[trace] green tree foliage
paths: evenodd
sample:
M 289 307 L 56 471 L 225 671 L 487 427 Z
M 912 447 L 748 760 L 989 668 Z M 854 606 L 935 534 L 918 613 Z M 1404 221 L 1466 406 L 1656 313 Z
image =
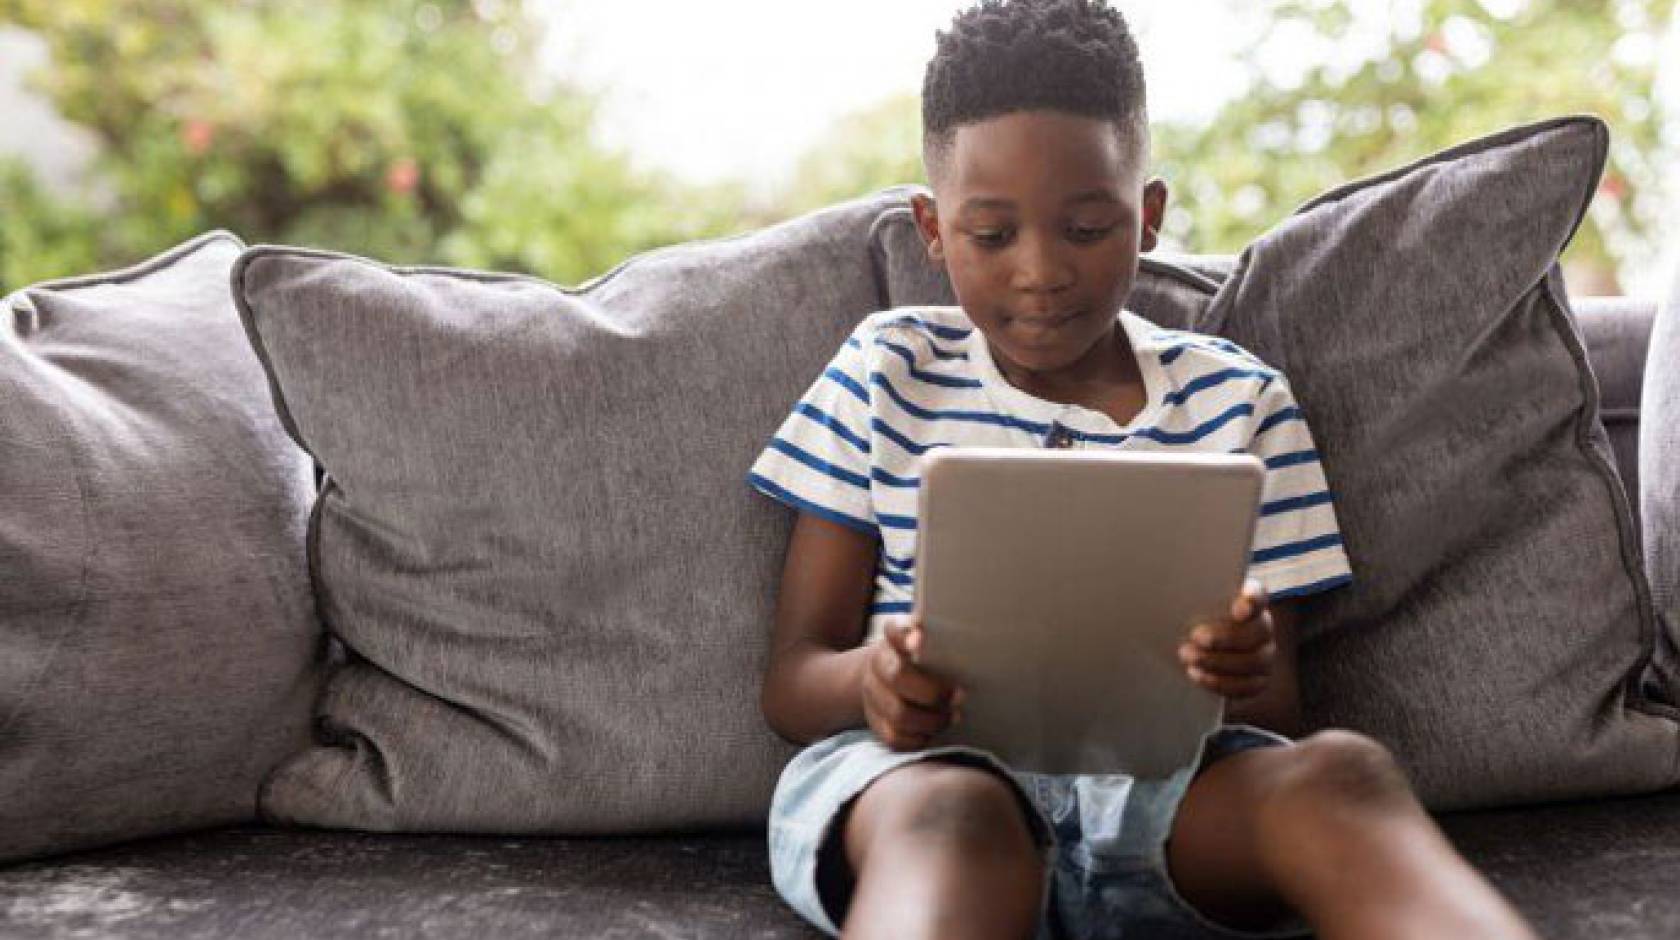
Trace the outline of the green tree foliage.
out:
M 225 226 L 248 240 L 314 245 L 407 262 L 524 270 L 569 283 L 581 280 L 644 248 L 757 225 L 883 186 L 920 179 L 918 104 L 902 95 L 838 123 L 799 165 L 771 207 L 748 207 L 739 187 L 695 188 L 643 171 L 593 140 L 593 101 L 571 88 L 539 86 L 533 60 L 538 31 L 517 0 L 0 0 L 0 22 L 17 23 L 46 39 L 54 63 L 35 79 L 63 115 L 93 132 L 102 145 L 95 202 L 51 196 L 20 168 L 0 166 L 0 287 L 137 259 L 206 228 Z M 1672 0 L 1208 0 L 1211 12 L 1261 24 L 1241 55 L 1253 84 L 1204 127 L 1157 125 L 1157 168 L 1174 186 L 1167 240 L 1189 251 L 1233 251 L 1317 192 L 1511 124 L 1574 112 L 1599 113 L 1613 128 L 1612 158 L 1590 217 L 1568 254 L 1575 289 L 1616 291 L 1615 270 L 1653 255 L 1661 206 L 1658 167 L 1679 142 L 1665 138 L 1651 95 L 1657 35 L 1674 12 Z
M 912 93 L 893 96 L 839 120 L 797 164 L 787 187 L 778 197 L 779 211 L 785 214 L 807 211 L 894 184 L 922 181 L 920 97 Z
M 436 263 L 528 271 L 568 283 L 588 278 L 641 248 L 722 232 L 732 222 L 731 191 L 694 192 L 636 168 L 592 139 L 593 102 L 572 88 L 540 86 L 533 60 L 539 30 L 516 0 L 134 0 L 0 0 L 0 18 L 33 31 L 48 43 L 53 65 L 32 78 L 66 119 L 90 129 L 101 143 L 97 182 L 112 195 L 101 226 L 85 225 L 93 209 L 49 198 L 14 169 L 0 179 L 0 286 L 141 257 L 210 227 L 226 227 L 251 242 L 280 242 L 338 249 L 401 263 Z
M 38 184 L 28 169 L 17 161 L 0 161 L 0 296 L 7 292 L 7 285 L 19 285 L 51 277 L 89 272 L 97 270 L 103 230 L 94 214 L 56 199 Z
M 1234 252 L 1314 195 L 1339 184 L 1406 164 L 1429 153 L 1505 127 L 1571 113 L 1597 113 L 1611 126 L 1613 154 L 1591 213 L 1568 253 L 1573 287 L 1584 292 L 1617 292 L 1616 269 L 1654 253 L 1662 198 L 1658 169 L 1675 142 L 1666 140 L 1652 94 L 1658 37 L 1674 11 L 1672 0 L 1271 0 L 1208 0 L 1209 14 L 1257 24 L 1241 55 L 1252 85 L 1203 126 L 1156 125 L 1155 168 L 1173 187 L 1168 243 L 1191 252 Z M 920 180 L 918 103 L 909 97 L 890 100 L 840 123 L 812 151 L 784 196 L 789 213 L 891 184 Z
M 1204 127 L 1163 127 L 1157 137 L 1158 168 L 1174 185 L 1177 210 L 1168 220 L 1166 236 L 1194 251 L 1234 251 L 1316 193 L 1348 180 L 1381 172 L 1466 139 L 1516 124 L 1572 113 L 1595 113 L 1611 126 L 1613 151 L 1590 215 L 1566 256 L 1574 288 L 1584 293 L 1619 292 L 1616 269 L 1652 250 L 1661 193 L 1658 167 L 1669 146 L 1652 96 L 1657 49 L 1674 0 L 1407 0 L 1403 2 L 1279 0 L 1271 5 L 1265 28 L 1243 54 L 1252 85 Z M 1312 57 L 1290 68 L 1289 51 Z

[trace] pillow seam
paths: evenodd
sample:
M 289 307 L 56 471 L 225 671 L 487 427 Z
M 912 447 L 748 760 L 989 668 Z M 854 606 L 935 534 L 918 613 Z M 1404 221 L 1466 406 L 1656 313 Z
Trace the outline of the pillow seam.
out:
M 1572 328 L 1573 314 L 1566 295 L 1559 290 L 1560 271 L 1555 262 L 1538 286 L 1545 305 L 1548 324 L 1570 356 L 1584 400 L 1574 419 L 1574 445 L 1605 488 L 1617 533 L 1619 554 L 1633 591 L 1639 626 L 1639 653 L 1622 682 L 1622 700 L 1624 707 L 1669 719 L 1680 720 L 1680 710 L 1648 698 L 1642 692 L 1642 679 L 1647 673 L 1654 658 L 1656 641 L 1655 602 L 1644 569 L 1643 553 L 1631 532 L 1631 514 L 1623 511 L 1626 504 L 1625 486 L 1618 497 L 1620 477 L 1591 443 L 1593 424 L 1598 418 L 1601 397 L 1579 338 Z

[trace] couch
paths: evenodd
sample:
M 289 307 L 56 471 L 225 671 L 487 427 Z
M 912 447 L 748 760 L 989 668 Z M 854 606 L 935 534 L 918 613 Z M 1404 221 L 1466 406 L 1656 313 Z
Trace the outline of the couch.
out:
M 770 887 L 763 832 L 749 830 L 672 836 L 567 838 L 378 834 L 241 826 L 147 840 L 0 868 L 0 936 L 24 938 L 360 938 L 386 936 L 471 937 L 601 937 L 795 938 L 820 936 L 784 907 Z M 1454 843 L 1552 940 L 1665 940 L 1680 933 L 1680 792 L 1444 814 L 1439 818 Z M 1623 474 L 1636 475 L 1638 403 L 1655 302 L 1628 297 L 1580 300 L 1579 316 L 1605 395 L 1604 415 Z
M 373 544 L 387 554 L 426 546 L 429 556 L 403 555 L 394 570 L 405 576 L 432 564 L 421 580 L 429 586 L 448 577 L 481 574 L 483 567 L 442 556 L 418 523 L 393 534 L 390 519 L 419 520 L 432 508 L 418 501 L 374 526 L 381 507 L 349 498 L 376 477 L 395 497 L 423 500 L 425 479 L 404 476 L 506 443 L 488 438 L 483 414 L 474 413 L 439 440 L 425 440 L 426 429 L 393 418 L 389 410 L 419 401 L 440 426 L 449 419 L 435 410 L 448 399 L 426 397 L 438 386 L 441 367 L 510 368 L 506 356 L 529 349 L 539 330 L 597 330 L 595 339 L 563 331 L 566 349 L 583 342 L 629 344 L 626 351 L 607 346 L 605 354 L 638 358 L 675 349 L 693 359 L 715 354 L 669 321 L 644 315 L 669 289 L 682 300 L 684 323 L 700 331 L 742 315 L 743 306 L 708 304 L 718 292 L 747 291 L 739 282 L 780 277 L 773 296 L 795 295 L 806 304 L 842 295 L 819 267 L 856 267 L 861 291 L 829 306 L 816 329 L 833 335 L 792 337 L 781 347 L 760 346 L 754 355 L 787 361 L 786 376 L 750 396 L 754 426 L 740 433 L 741 442 L 757 441 L 796 390 L 792 376 L 809 376 L 847 324 L 881 300 L 915 299 L 940 288 L 926 271 L 910 270 L 914 252 L 903 250 L 903 193 L 889 191 L 762 234 L 710 245 L 654 252 L 576 291 L 562 291 L 526 279 L 429 269 L 401 269 L 305 249 L 257 248 L 242 253 L 224 237 L 210 236 L 152 266 L 104 280 L 25 292 L 12 306 L 20 336 L 66 322 L 101 298 L 76 293 L 143 281 L 159 273 L 184 276 L 181 261 L 216 255 L 215 272 L 231 271 L 239 323 L 265 370 L 248 363 L 265 406 L 259 421 L 274 425 L 264 447 L 295 442 L 315 458 L 317 473 L 287 451 L 259 478 L 230 463 L 209 467 L 206 480 L 236 477 L 242 484 L 220 498 L 230 505 L 264 482 L 304 510 L 273 523 L 244 524 L 265 509 L 241 509 L 241 526 L 226 530 L 229 541 L 279 532 L 301 557 L 308 523 L 308 578 L 315 581 L 316 611 L 285 602 L 261 616 L 300 621 L 306 654 L 320 633 L 316 612 L 344 639 L 324 642 L 319 658 L 298 653 L 296 636 L 276 636 L 270 656 L 305 665 L 297 672 L 252 671 L 272 684 L 242 694 L 217 685 L 215 693 L 249 709 L 226 722 L 226 709 L 170 705 L 141 723 L 150 735 L 158 724 L 243 729 L 248 738 L 206 743 L 204 755 L 173 749 L 167 736 L 148 741 L 120 765 L 130 777 L 94 787 L 59 772 L 72 762 L 87 776 L 102 768 L 95 758 L 77 752 L 78 742 L 98 739 L 102 750 L 122 749 L 124 741 L 99 739 L 104 728 L 67 721 L 52 725 L 51 735 L 18 734 L 0 744 L 25 751 L 39 783 L 0 814 L 7 827 L 37 839 L 18 851 L 8 831 L 8 852 L 35 857 L 0 868 L 0 937 L 147 937 L 584 936 L 807 937 L 816 935 L 779 902 L 769 884 L 761 819 L 768 781 L 788 750 L 768 740 L 754 713 L 751 676 L 761 650 L 734 662 L 704 658 L 693 673 L 647 671 L 634 681 L 646 688 L 723 673 L 675 711 L 649 711 L 597 720 L 569 701 L 554 719 L 565 733 L 558 738 L 534 736 L 519 722 L 531 713 L 484 697 L 484 687 L 423 657 L 413 657 L 414 646 L 381 646 L 389 637 L 356 633 L 360 619 L 396 593 L 388 571 L 380 591 L 357 595 L 358 553 Z M 1617 776 L 1617 751 L 1576 756 L 1577 763 L 1562 763 L 1545 754 L 1550 777 L 1475 764 L 1497 741 L 1498 723 L 1453 730 L 1461 737 L 1432 753 L 1427 726 L 1377 724 L 1357 709 L 1351 713 L 1382 737 L 1385 727 L 1452 840 L 1550 938 L 1680 936 L 1680 793 L 1664 769 L 1671 753 L 1627 752 L 1647 762 Z M 1566 301 L 1553 260 L 1584 209 L 1584 198 L 1572 190 L 1557 193 L 1552 228 L 1533 220 L 1545 212 L 1496 192 L 1539 234 L 1533 272 L 1519 278 L 1518 293 L 1546 314 L 1537 320 L 1565 340 L 1554 353 L 1583 342 L 1592 386 L 1572 423 L 1587 445 L 1582 452 L 1605 458 L 1593 471 L 1605 514 L 1619 518 L 1610 534 L 1639 532 L 1639 520 L 1625 499 L 1642 492 L 1640 447 L 1652 429 L 1639 424 L 1653 376 L 1666 379 L 1666 359 L 1647 353 L 1660 324 L 1680 310 L 1659 311 L 1657 302 L 1636 297 Z M 1551 122 L 1421 162 L 1393 176 L 1361 183 L 1320 202 L 1338 223 L 1337 239 L 1358 237 L 1357 225 L 1383 216 L 1362 199 L 1387 194 L 1416 201 L 1406 184 L 1444 183 L 1451 192 L 1464 192 L 1461 169 L 1491 192 L 1506 178 L 1532 190 L 1535 167 L 1581 166 L 1565 181 L 1594 186 L 1603 160 L 1603 130 L 1591 121 Z M 1146 312 L 1171 317 L 1176 290 L 1192 287 L 1191 307 L 1205 311 L 1218 291 L 1254 284 L 1271 248 L 1263 243 L 1238 258 L 1171 258 L 1151 265 Z M 785 519 L 756 503 L 739 543 L 723 553 L 746 551 L 767 579 L 772 575 Z M 404 344 L 411 357 L 433 364 L 424 374 L 368 376 L 333 363 L 336 354 L 352 365 L 370 361 L 355 343 Z M 194 789 L 186 789 L 169 766 L 150 776 L 134 771 L 148 762 L 225 759 L 229 753 L 262 755 L 208 787 L 199 768 L 186 768 Z M 520 345 L 494 347 L 502 358 L 477 362 L 450 343 L 495 317 L 521 339 Z M 664 558 L 637 558 L 642 582 L 622 581 L 627 593 L 608 596 L 609 609 L 628 609 L 657 587 Z M 236 655 L 220 658 L 212 638 L 200 636 L 204 658 L 181 675 L 210 676 L 204 683 L 251 665 Z M 1662 680 L 1665 660 L 1631 678 L 1622 693 L 1634 698 L 1634 684 L 1649 683 L 1653 702 L 1639 720 L 1667 716 Z M 94 820 L 55 828 L 41 814 L 75 815 L 78 807 L 115 799 L 121 805 Z M 589 762 L 601 752 L 627 747 L 646 765 L 604 780 L 613 769 Z M 450 472 L 483 472 L 490 481 L 516 472 L 523 438 L 496 453 L 505 462 Z M 217 286 L 199 278 L 206 306 L 232 322 L 225 277 Z M 555 778 L 555 797 L 519 777 L 530 765 L 552 774 L 557 767 L 579 782 Z M 410 619 L 399 633 L 406 643 L 424 641 L 426 610 L 404 601 Z M 178 665 L 162 655 L 149 664 L 163 676 L 150 693 L 166 700 Z M 525 532 L 513 521 L 505 541 L 488 546 L 523 561 Z M 570 390 L 579 401 L 555 401 L 555 408 L 581 408 L 586 418 L 620 402 L 593 403 L 583 389 Z M 563 469 L 568 474 L 584 474 L 591 459 L 607 460 L 609 441 L 585 451 Z M 739 630 L 759 631 L 768 596 L 751 598 Z M 474 544 L 469 517 L 448 515 L 440 530 Z M 659 638 L 628 619 L 615 625 L 631 643 L 656 644 Z M 1335 659 L 1308 660 L 1305 679 L 1337 675 Z M 561 571 L 570 558 L 549 544 L 534 554 Z M 64 581 L 63 568 L 42 561 L 40 583 L 50 587 Z M 1331 715 L 1344 705 L 1327 685 L 1314 706 Z M 180 425 L 212 435 L 208 414 L 188 414 Z M 100 482 L 97 473 L 77 478 L 83 507 Z M 128 684 L 119 687 L 134 697 L 117 708 L 142 714 L 148 706 Z M 572 432 L 520 425 L 541 443 Z M 371 717 L 356 713 L 381 697 L 399 704 Z M 711 391 L 700 382 L 684 391 L 707 408 Z M 194 556 L 194 563 L 208 568 L 225 562 L 213 551 Z M 723 480 L 739 474 L 738 453 L 717 470 Z M 120 800 L 124 787 L 153 787 L 140 799 Z M 379 451 L 386 436 L 403 444 L 393 459 Z M 431 323 L 437 335 L 386 330 Z M 446 602 L 480 601 L 486 596 L 481 587 Z M 717 651 L 687 638 L 673 650 Z M 465 724 L 461 713 L 490 725 L 491 735 Z M 34 492 L 45 502 L 59 498 L 47 482 Z M 691 735 L 709 727 L 716 738 L 698 746 Z M 1361 689 L 1355 703 L 1368 705 L 1381 690 Z M 1336 214 L 1349 201 L 1360 207 L 1351 221 Z M 496 401 L 490 404 L 525 419 L 515 403 Z M 1482 158 L 1515 152 L 1509 167 Z M 174 659 L 191 658 L 192 647 L 170 647 Z M 465 704 L 434 717 L 440 700 Z M 690 573 L 690 591 L 713 603 Z M 173 518 L 152 540 L 182 528 Z M 585 663 L 590 649 L 576 645 L 568 650 Z M 78 611 L 110 597 L 80 598 Z M 642 532 L 618 533 L 633 548 Z M 72 703 L 80 684 L 61 685 Z M 206 346 L 192 352 L 199 360 L 216 354 Z M 501 596 L 490 598 L 499 612 L 510 606 Z M 1436 702 L 1420 702 L 1416 714 L 1427 714 Z M 449 734 L 440 734 L 434 721 L 451 722 Z M 530 305 L 534 319 L 521 319 L 521 305 Z M 597 502 L 612 495 L 589 492 L 584 498 Z M 556 304 L 568 319 L 554 326 Z M 352 332 L 326 337 L 317 334 L 342 328 Z M 24 720 L 12 726 L 26 733 L 34 728 Z M 382 456 L 366 465 L 357 462 L 370 453 Z M 85 339 L 74 351 L 88 359 Z M 645 449 L 662 443 L 630 440 Z M 323 422 L 323 409 L 340 409 Z M 147 519 L 124 523 L 144 529 Z M 603 367 L 607 387 L 613 363 Z M 1326 457 L 1333 479 L 1338 465 Z M 1319 441 L 1328 453 L 1336 441 Z M 1580 528 L 1583 543 L 1595 537 Z M 100 720 L 120 720 L 115 711 Z

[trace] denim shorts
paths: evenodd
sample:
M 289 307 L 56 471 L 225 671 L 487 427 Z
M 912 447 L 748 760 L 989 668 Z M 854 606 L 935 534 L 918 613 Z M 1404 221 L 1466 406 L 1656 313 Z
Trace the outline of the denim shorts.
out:
M 836 935 L 849 897 L 836 897 L 828 872 L 819 879 L 819 868 L 841 859 L 835 822 L 858 794 L 883 773 L 910 762 L 933 759 L 989 768 L 1015 785 L 1044 856 L 1047 881 L 1038 938 L 1268 938 L 1310 935 L 1310 928 L 1296 919 L 1264 933 L 1235 930 L 1208 919 L 1181 897 L 1168 876 L 1164 847 L 1179 805 L 1197 768 L 1248 748 L 1290 745 L 1288 738 L 1248 725 L 1225 725 L 1203 737 L 1200 759 L 1162 779 L 1139 779 L 1124 775 L 1060 776 L 1012 771 L 986 751 L 965 747 L 937 747 L 911 753 L 886 749 L 868 730 L 848 731 L 808 746 L 784 769 L 776 789 L 769 820 L 769 849 L 773 881 L 779 894 L 804 918 L 830 935 Z

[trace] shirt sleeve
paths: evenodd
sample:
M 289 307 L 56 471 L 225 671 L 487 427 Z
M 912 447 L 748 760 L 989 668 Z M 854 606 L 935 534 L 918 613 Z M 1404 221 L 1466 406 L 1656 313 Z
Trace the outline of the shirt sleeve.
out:
M 870 491 L 871 455 L 871 390 L 866 350 L 873 348 L 866 334 L 870 328 L 868 322 L 859 326 L 795 406 L 751 468 L 747 481 L 757 490 L 793 508 L 877 536 L 878 532 Z
M 1279 374 L 1266 385 L 1256 404 L 1256 426 L 1247 450 L 1265 462 L 1262 499 L 1247 575 L 1260 581 L 1272 599 L 1307 595 L 1346 585 L 1353 580 L 1329 489 L 1310 430 L 1284 375 Z

